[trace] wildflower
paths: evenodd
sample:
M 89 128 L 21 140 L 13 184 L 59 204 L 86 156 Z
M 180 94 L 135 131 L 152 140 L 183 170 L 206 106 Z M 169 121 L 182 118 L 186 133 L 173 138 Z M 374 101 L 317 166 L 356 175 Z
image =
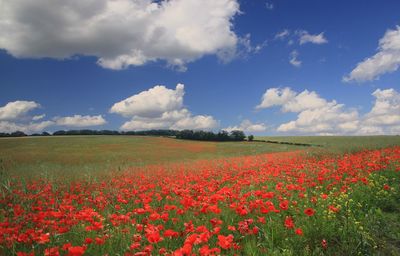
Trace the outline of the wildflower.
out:
M 321 244 L 324 249 L 326 249 L 328 245 L 327 241 L 324 239 L 322 239 Z
M 301 228 L 297 228 L 295 231 L 296 234 L 300 236 L 304 235 L 303 234 L 303 230 Z
M 71 256 L 79 256 L 83 255 L 86 249 L 84 246 L 72 246 L 68 248 L 68 254 L 66 255 Z
M 304 210 L 304 213 L 309 216 L 313 216 L 315 214 L 315 210 L 311 208 L 308 208 Z
M 287 216 L 285 220 L 285 223 L 284 224 L 287 229 L 291 229 L 294 228 L 294 223 L 292 217 L 288 216 Z
M 232 234 L 231 234 L 227 236 L 222 235 L 218 235 L 218 244 L 217 242 L 218 246 L 219 246 L 224 249 L 228 249 L 232 247 L 233 243 L 233 238 L 234 238 Z

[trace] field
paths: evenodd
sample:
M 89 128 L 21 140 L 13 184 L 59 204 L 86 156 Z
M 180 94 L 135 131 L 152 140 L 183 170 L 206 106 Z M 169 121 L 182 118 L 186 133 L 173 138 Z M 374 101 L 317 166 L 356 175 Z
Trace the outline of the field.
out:
M 170 138 L 113 136 L 0 139 L 1 178 L 0 217 L 0 255 L 400 255 L 400 136 L 356 137 L 265 137 L 264 140 L 314 144 L 310 147 L 260 142 L 234 142 L 224 143 L 181 141 Z
M 155 137 L 127 136 L 57 136 L 55 137 L 41 137 L 7 138 L 0 139 L 0 168 L 5 170 L 9 173 L 21 175 L 25 177 L 41 175 L 62 175 L 74 177 L 78 174 L 86 173 L 90 174 L 113 170 L 120 170 L 135 166 L 145 166 L 151 164 L 165 164 L 179 162 L 188 162 L 200 159 L 215 159 L 219 158 L 296 150 L 304 149 L 296 146 L 260 143 L 234 142 L 223 142 L 225 143 L 176 140 L 171 138 Z

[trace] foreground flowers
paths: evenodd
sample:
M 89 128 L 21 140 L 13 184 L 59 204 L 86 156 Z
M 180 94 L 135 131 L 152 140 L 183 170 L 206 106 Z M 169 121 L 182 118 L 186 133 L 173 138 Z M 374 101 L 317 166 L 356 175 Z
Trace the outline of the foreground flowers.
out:
M 165 166 L 149 166 L 145 168 L 112 173 L 107 177 L 96 176 L 90 181 L 80 179 L 67 182 L 61 179 L 51 181 L 40 179 L 24 182 L 18 179 L 8 181 L 10 185 L 1 187 L 0 212 L 0 255 L 113 255 L 118 253 L 128 255 L 205 255 L 254 254 L 263 255 L 288 251 L 294 254 L 310 254 L 319 250 L 326 253 L 333 252 L 351 242 L 358 243 L 358 239 L 365 239 L 367 230 L 361 226 L 359 214 L 368 209 L 357 206 L 358 193 L 379 199 L 397 194 L 398 184 L 384 176 L 388 172 L 399 178 L 400 147 L 371 151 L 366 151 L 340 157 L 311 158 L 298 153 L 288 153 L 212 161 L 200 161 L 192 164 Z M 340 228 L 346 223 L 347 229 Z

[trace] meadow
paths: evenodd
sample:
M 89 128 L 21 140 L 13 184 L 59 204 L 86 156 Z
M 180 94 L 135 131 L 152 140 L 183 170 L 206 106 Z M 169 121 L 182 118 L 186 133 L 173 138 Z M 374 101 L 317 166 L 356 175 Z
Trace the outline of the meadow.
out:
M 299 147 L 287 145 L 267 144 L 259 142 L 250 143 L 244 142 L 208 142 L 181 140 L 165 137 L 137 136 L 55 136 L 51 137 L 0 138 L 0 169 L 5 174 L 14 174 L 25 177 L 31 176 L 35 178 L 39 175 L 56 176 L 61 175 L 75 177 L 84 174 L 94 174 L 105 171 L 122 170 L 130 167 L 157 164 L 182 163 L 202 159 L 216 159 L 220 158 L 297 150 L 303 149 Z
M 269 137 L 262 139 L 320 145 L 307 147 L 261 142 L 201 142 L 176 140 L 171 138 L 114 136 L 80 136 L 72 137 L 0 139 L 1 176 L 0 219 L 0 255 L 233 255 L 400 255 L 400 136 L 350 137 Z

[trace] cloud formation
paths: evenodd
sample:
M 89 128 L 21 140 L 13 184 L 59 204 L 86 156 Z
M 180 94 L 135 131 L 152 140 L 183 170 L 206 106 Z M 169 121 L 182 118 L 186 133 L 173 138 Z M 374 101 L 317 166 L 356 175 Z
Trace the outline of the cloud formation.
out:
M 229 132 L 235 130 L 240 130 L 246 133 L 250 133 L 255 132 L 253 133 L 263 132 L 267 130 L 267 126 L 263 123 L 253 123 L 249 120 L 246 119 L 241 122 L 240 125 L 236 126 L 230 126 L 226 128 L 222 129 Z
M 74 116 L 58 117 L 54 118 L 55 124 L 56 125 L 60 126 L 73 127 L 85 127 L 98 126 L 103 125 L 107 123 L 105 119 L 100 115 L 94 116 L 84 115 L 86 116 L 78 115 L 72 115 Z
M 54 124 L 54 122 L 50 121 L 35 122 L 23 123 L 14 122 L 8 121 L 0 121 L 0 132 L 7 133 L 11 133 L 17 131 L 21 131 L 25 133 L 33 133 L 42 131 L 48 127 Z
M 400 95 L 395 89 L 388 89 L 384 90 L 378 89 L 371 95 L 376 99 L 371 111 L 361 116 L 356 109 L 346 108 L 344 104 L 339 104 L 335 100 L 329 101 L 319 96 L 316 92 L 305 90 L 299 93 L 287 88 L 271 88 L 267 90 L 262 97 L 261 103 L 255 109 L 263 109 L 273 107 L 280 107 L 282 112 L 292 112 L 297 113 L 297 119 L 288 122 L 280 125 L 277 129 L 278 132 L 301 134 L 322 134 L 320 135 L 335 134 L 398 134 L 400 130 Z
M 184 84 L 177 84 L 176 89 L 169 89 L 162 85 L 157 85 L 150 89 L 139 93 L 119 102 L 115 103 L 110 109 L 110 113 L 115 113 L 127 118 L 131 118 L 131 120 L 124 123 L 121 127 L 122 130 L 135 130 L 160 129 L 172 129 L 181 130 L 185 129 L 204 130 L 208 130 L 218 127 L 218 122 L 212 116 L 206 115 L 194 115 L 187 109 L 183 106 Z
M 0 132 L 9 133 L 17 131 L 21 131 L 27 133 L 34 133 L 42 131 L 47 128 L 53 126 L 76 127 L 88 127 L 102 125 L 107 123 L 101 115 L 95 116 L 87 116 L 78 115 L 62 117 L 56 117 L 51 120 L 38 121 L 45 118 L 46 114 L 34 115 L 29 115 L 29 112 L 39 108 L 40 104 L 33 101 L 15 101 L 7 103 L 4 107 L 0 107 Z
M 296 67 L 300 67 L 302 63 L 302 61 L 298 60 L 298 56 L 299 54 L 297 50 L 293 50 L 290 54 L 290 56 L 289 63 L 294 66 Z
M 53 124 L 53 121 L 34 122 L 40 119 L 39 116 L 30 116 L 28 113 L 40 107 L 40 104 L 33 101 L 29 101 L 17 100 L 19 101 L 9 102 L 4 106 L 0 108 L 0 132 L 9 133 L 17 131 L 20 131 L 28 133 L 40 131 Z
M 274 39 L 277 40 L 282 40 L 284 39 L 290 35 L 290 31 L 287 29 L 286 29 L 282 30 L 283 31 L 277 33 L 276 35 L 275 33 Z
M 239 39 L 233 31 L 233 18 L 240 12 L 237 0 L 165 0 L 161 1 L 141 0 L 90 0 L 84 1 L 74 0 L 70 1 L 58 0 L 19 0 L 17 1 L 3 1 L 0 10 L 0 49 L 4 49 L 10 54 L 18 58 L 40 58 L 47 57 L 59 59 L 66 59 L 77 55 L 96 56 L 101 67 L 112 69 L 122 69 L 132 66 L 140 66 L 152 61 L 162 60 L 179 69 L 184 70 L 186 64 L 206 55 L 215 54 L 222 57 L 224 52 L 234 52 Z
M 400 26 L 396 26 L 396 29 L 386 31 L 385 35 L 379 40 L 378 52 L 371 57 L 365 59 L 361 62 L 353 69 L 349 75 L 342 78 L 346 82 L 354 81 L 359 82 L 371 81 L 380 77 L 378 76 L 388 73 L 396 71 L 400 66 Z
M 6 106 L 0 107 L 0 120 L 14 120 L 22 117 L 28 113 L 29 112 L 41 106 L 37 103 L 33 101 L 13 101 L 15 102 L 10 102 L 5 105 Z
M 307 31 L 303 30 L 299 31 L 296 32 L 299 36 L 299 41 L 300 45 L 307 44 L 305 43 L 319 44 L 323 44 L 328 43 L 328 40 L 325 38 L 324 33 L 325 32 L 322 32 L 318 34 L 311 34 Z

